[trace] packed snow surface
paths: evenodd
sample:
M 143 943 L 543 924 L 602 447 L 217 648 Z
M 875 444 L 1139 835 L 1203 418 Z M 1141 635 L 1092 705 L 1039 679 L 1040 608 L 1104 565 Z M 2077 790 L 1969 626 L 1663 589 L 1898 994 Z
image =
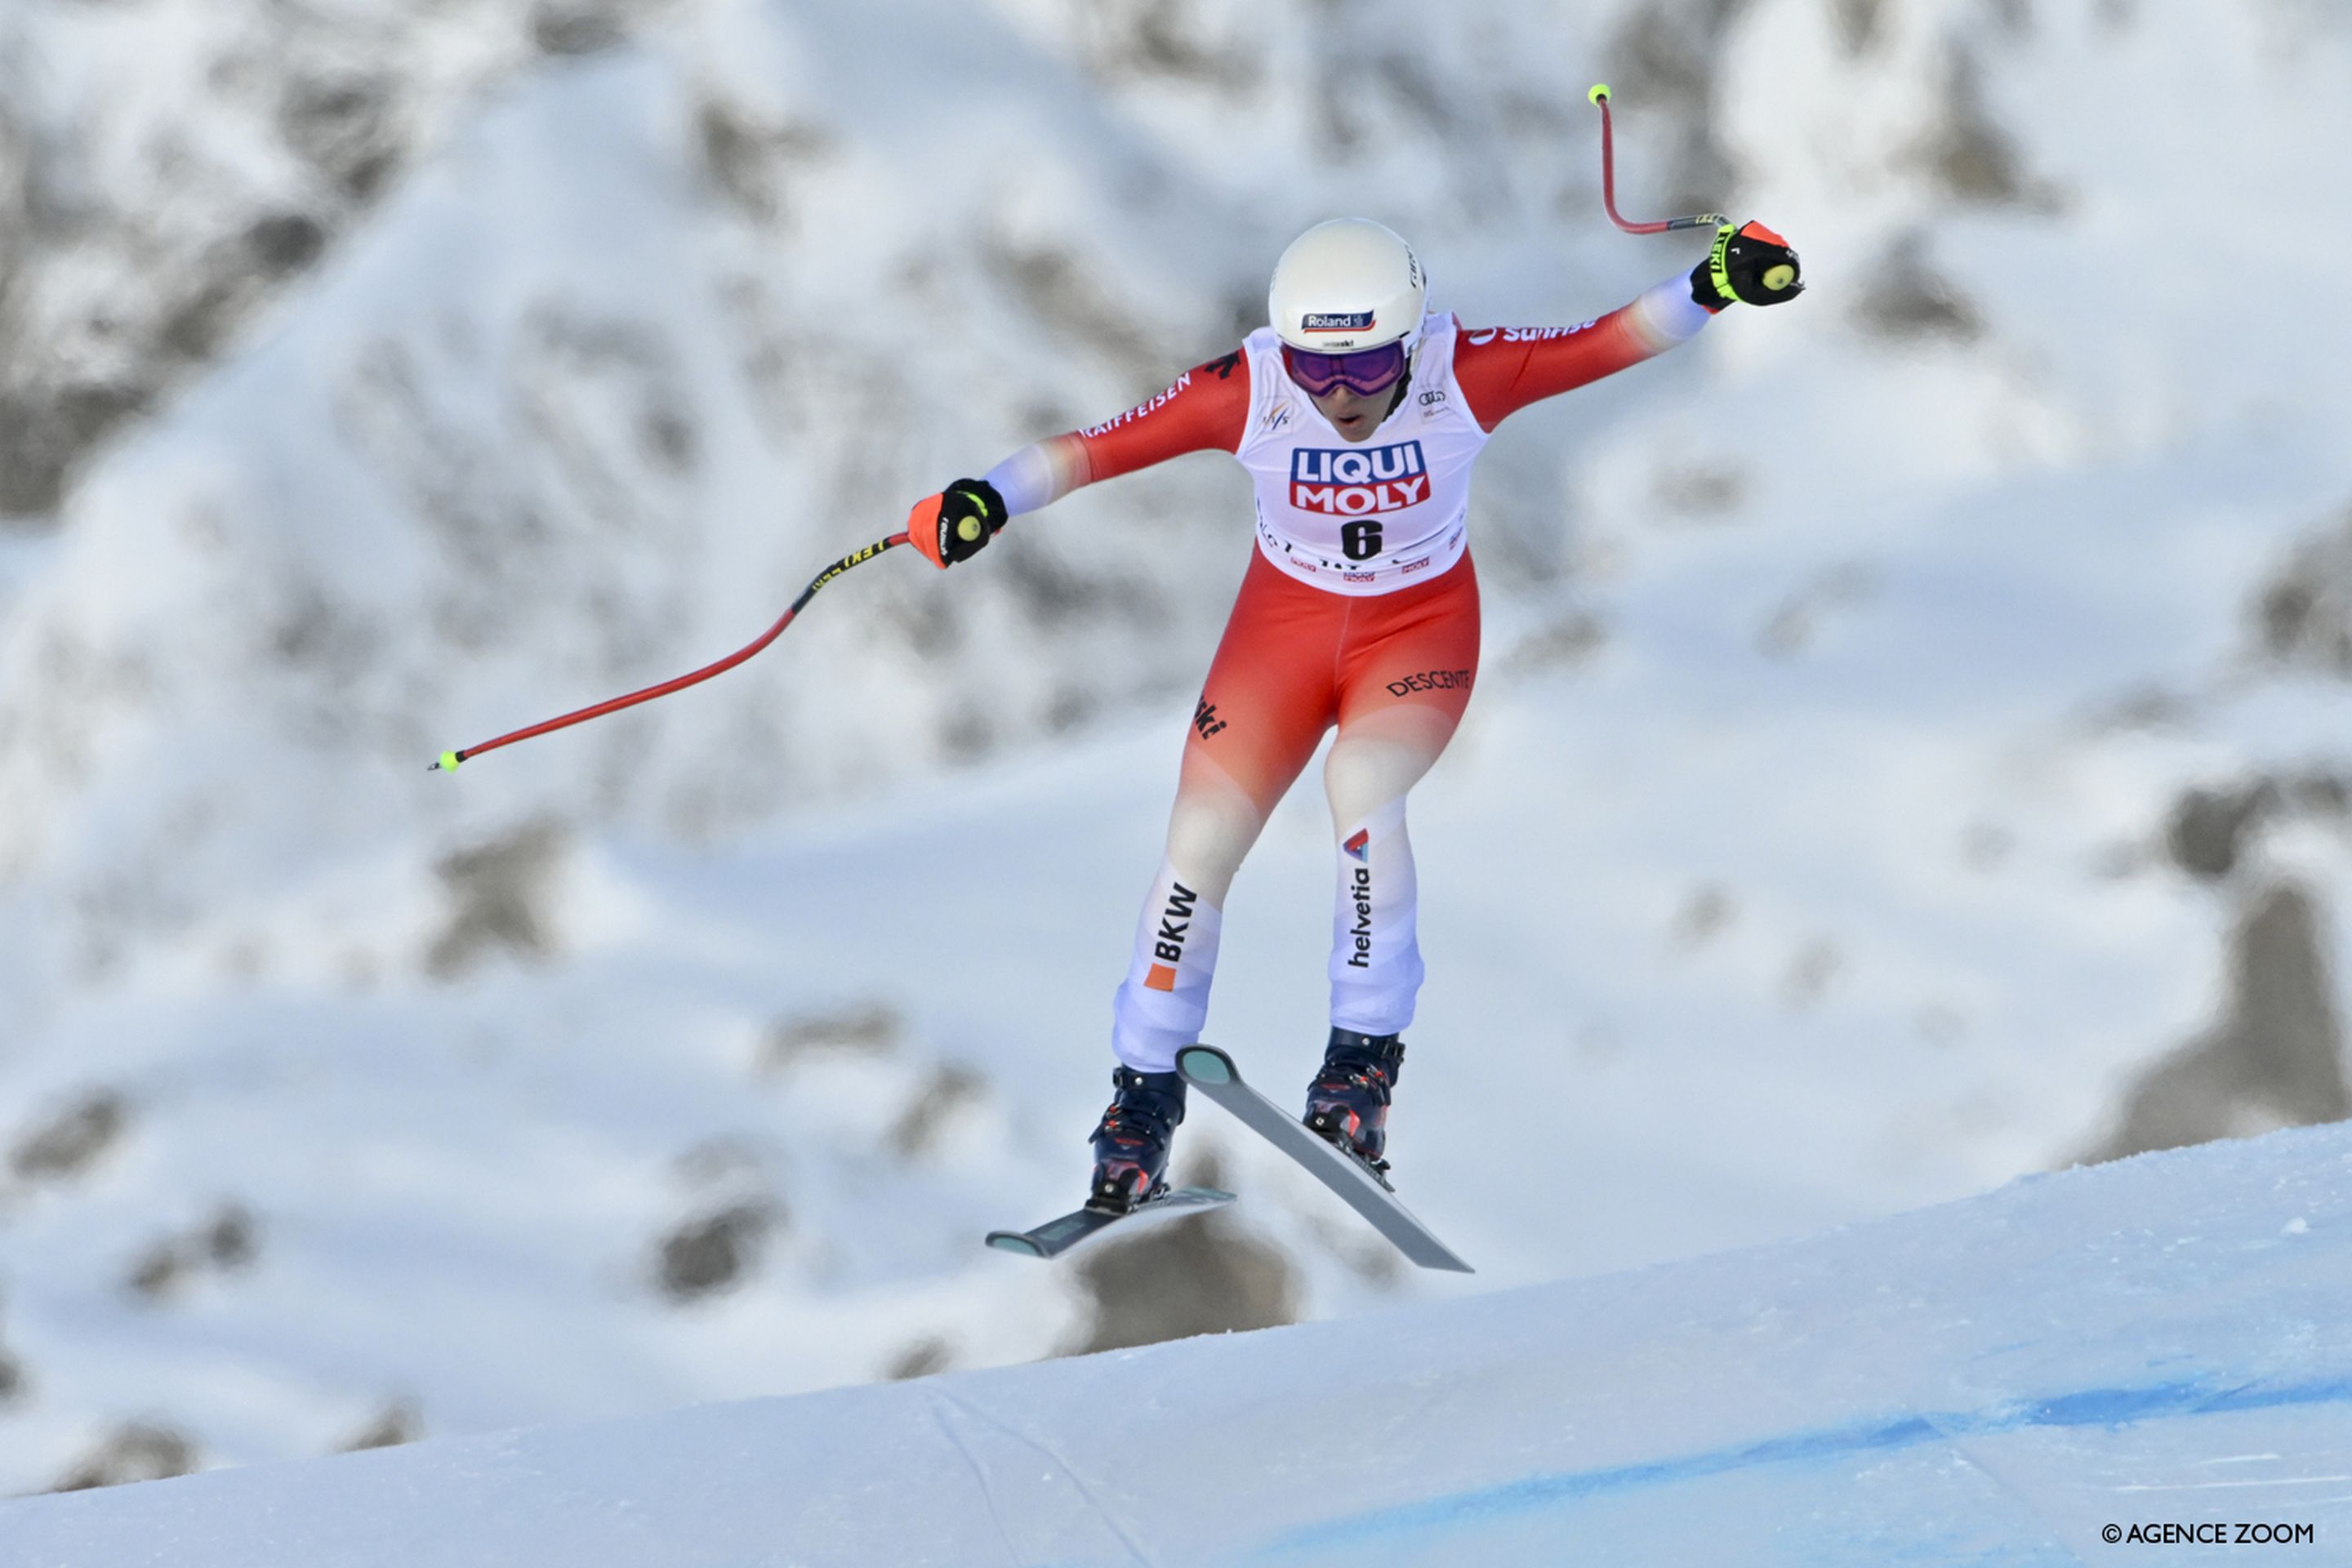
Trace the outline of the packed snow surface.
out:
M 487 1436 L 0 1505 L 0 1540 L 26 1568 L 696 1568 L 834 1565 L 1596 1562 L 1838 1568 L 1897 1563 L 2055 1566 L 2097 1559 L 2106 1528 L 2222 1532 L 2195 1561 L 2264 1551 L 2273 1562 L 2346 1562 L 2352 1534 L 2352 1129 L 2290 1132 L 2018 1182 L 1992 1194 L 1776 1247 L 1359 1318 L 921 1381 L 708 1407 L 608 1424 Z M 2309 1534 L 2289 1549 L 2237 1542 L 2239 1525 Z

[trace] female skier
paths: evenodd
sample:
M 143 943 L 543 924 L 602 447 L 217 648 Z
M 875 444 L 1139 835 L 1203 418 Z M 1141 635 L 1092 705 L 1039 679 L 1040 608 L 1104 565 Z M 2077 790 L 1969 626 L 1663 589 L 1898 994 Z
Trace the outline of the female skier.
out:
M 1610 314 L 1574 327 L 1471 331 L 1427 308 L 1426 275 L 1408 244 L 1377 222 L 1342 217 L 1312 227 L 1284 251 L 1272 278 L 1269 326 L 1116 419 L 1024 447 L 978 479 L 961 479 L 912 508 L 909 540 L 942 569 L 979 552 L 1011 517 L 1039 510 L 1077 488 L 1202 449 L 1233 453 L 1254 479 L 1257 545 L 1199 699 L 1186 742 L 1161 868 L 1145 902 L 1128 973 L 1113 1000 L 1114 1098 L 1090 1139 L 1096 1155 L 1088 1205 L 1120 1213 L 1162 1192 L 1171 1137 L 1186 1105 L 1175 1053 L 1197 1040 L 1205 1017 L 1227 888 L 1274 806 L 1336 723 L 1324 771 L 1339 865 L 1327 1058 L 1308 1088 L 1304 1121 L 1321 1135 L 1384 1171 L 1385 1120 L 1423 973 L 1415 931 L 1416 874 L 1405 827 L 1407 794 L 1441 755 L 1465 710 L 1479 657 L 1479 599 L 1465 530 L 1471 467 L 1495 428 L 1513 412 L 1664 353 L 1731 303 L 1779 304 L 1801 290 L 1795 252 L 1760 223 L 1719 228 L 1709 258 Z

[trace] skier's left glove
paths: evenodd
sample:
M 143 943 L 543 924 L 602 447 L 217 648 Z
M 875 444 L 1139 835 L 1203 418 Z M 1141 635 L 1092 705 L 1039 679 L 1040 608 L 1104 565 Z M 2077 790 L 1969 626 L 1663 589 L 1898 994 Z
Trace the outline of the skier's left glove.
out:
M 1690 278 L 1693 300 L 1713 314 L 1738 301 L 1759 306 L 1783 303 L 1803 290 L 1799 258 L 1782 237 L 1759 222 L 1751 221 L 1743 226 L 1722 225 L 1718 229 L 1710 254 L 1693 269 Z
M 985 479 L 963 479 L 952 482 L 943 492 L 924 498 L 911 510 L 908 523 L 908 539 L 923 555 L 942 569 L 977 554 L 1004 525 L 1009 513 L 999 491 Z

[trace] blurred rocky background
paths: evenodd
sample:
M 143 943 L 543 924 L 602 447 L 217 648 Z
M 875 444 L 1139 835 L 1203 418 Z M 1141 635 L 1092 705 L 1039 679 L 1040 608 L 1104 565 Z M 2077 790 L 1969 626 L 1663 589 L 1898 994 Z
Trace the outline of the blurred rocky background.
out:
M 1958 1194 L 2029 1170 L 2347 1116 L 2340 973 L 2352 801 L 2352 362 L 2341 354 L 2352 20 L 2325 3 L 1787 0 L 1423 6 L 1402 0 L 906 0 L 826 8 L 751 0 L 18 0 L 0 30 L 0 1491 L 102 1485 L 290 1455 L 1122 1346 L 1682 1255 Z M 1443 303 L 1474 324 L 1574 324 L 1690 265 L 1692 243 L 1623 237 L 1602 221 L 1589 80 L 1617 89 L 1623 206 L 1762 215 L 1805 254 L 1807 298 L 1507 426 L 1481 469 L 1475 540 L 1489 617 L 1481 703 L 1416 806 L 1433 977 L 1398 1116 L 1408 1188 L 1484 1272 L 1425 1282 L 1200 1107 L 1179 1166 L 1245 1193 L 1235 1209 L 1040 1270 L 980 1250 L 978 1235 L 1068 1205 L 1108 1072 L 1101 1016 L 1152 858 L 1182 720 L 1250 548 L 1246 485 L 1203 457 L 1075 496 L 948 580 L 895 556 L 844 578 L 769 654 L 694 693 L 428 777 L 436 752 L 699 664 L 754 636 L 820 564 L 898 526 L 911 500 L 1035 437 L 1118 413 L 1257 324 L 1272 257 L 1311 221 L 1361 211 L 1414 237 Z M 1302 1080 L 1315 1045 L 1327 850 L 1312 798 L 1276 822 L 1235 894 L 1216 1026 Z M 1517 1107 L 1531 1081 L 1559 1088 L 1548 1146 L 1530 1148 Z

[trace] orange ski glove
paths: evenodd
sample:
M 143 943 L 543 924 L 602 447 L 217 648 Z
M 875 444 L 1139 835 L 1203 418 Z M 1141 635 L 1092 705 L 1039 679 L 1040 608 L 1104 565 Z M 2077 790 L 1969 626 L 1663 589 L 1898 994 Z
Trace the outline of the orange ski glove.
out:
M 908 520 L 908 539 L 923 555 L 942 569 L 977 554 L 1003 526 L 1009 517 L 1002 496 L 984 479 L 964 479 L 954 481 L 942 492 L 924 498 L 914 506 Z

